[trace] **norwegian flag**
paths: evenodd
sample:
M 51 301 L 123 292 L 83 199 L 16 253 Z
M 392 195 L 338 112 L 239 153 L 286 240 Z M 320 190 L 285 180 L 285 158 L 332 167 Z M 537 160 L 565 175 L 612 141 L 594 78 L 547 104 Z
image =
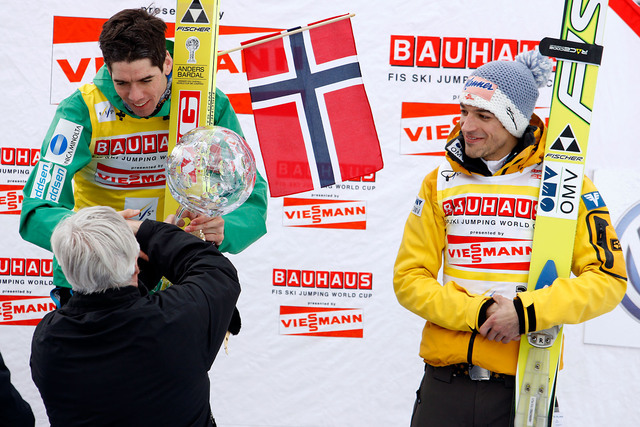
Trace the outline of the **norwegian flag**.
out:
M 304 192 L 360 177 L 380 170 L 383 166 L 381 151 L 370 107 L 362 80 L 350 19 L 343 19 L 292 34 L 287 30 L 286 36 L 243 48 L 243 56 L 249 85 L 255 123 L 271 195 L 275 197 Z M 245 45 L 274 36 L 270 35 L 242 43 Z

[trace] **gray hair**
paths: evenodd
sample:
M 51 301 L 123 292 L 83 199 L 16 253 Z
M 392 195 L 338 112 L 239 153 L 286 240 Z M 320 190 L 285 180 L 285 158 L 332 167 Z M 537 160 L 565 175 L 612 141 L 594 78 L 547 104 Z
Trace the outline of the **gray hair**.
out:
M 117 288 L 130 285 L 132 276 L 135 272 L 137 259 L 139 252 L 139 245 L 133 233 L 127 224 L 125 219 L 112 208 L 104 206 L 83 208 L 76 213 L 65 217 L 55 228 L 51 237 L 51 243 L 54 254 L 73 290 L 84 294 L 99 293 L 111 288 Z

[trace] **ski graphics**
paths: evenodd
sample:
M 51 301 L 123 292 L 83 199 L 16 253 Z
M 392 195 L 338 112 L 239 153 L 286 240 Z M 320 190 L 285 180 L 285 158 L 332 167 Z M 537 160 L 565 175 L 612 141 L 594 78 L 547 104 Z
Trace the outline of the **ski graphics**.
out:
M 219 0 L 177 0 L 172 82 L 170 125 L 168 155 L 182 136 L 196 127 L 214 124 L 218 34 Z M 167 187 L 165 191 L 165 215 L 177 211 L 178 205 Z
M 528 286 L 538 289 L 551 284 L 556 277 L 568 278 L 571 273 L 571 263 L 577 224 L 577 220 L 597 76 L 602 50 L 605 17 L 609 0 L 565 0 L 561 34 L 559 39 L 545 38 L 540 44 L 541 53 L 557 58 L 556 70 L 543 165 L 543 171 L 533 243 Z M 521 338 L 516 383 L 516 403 L 514 426 L 539 427 L 551 425 L 555 398 L 555 388 L 562 348 L 562 325 L 547 330 L 531 333 Z

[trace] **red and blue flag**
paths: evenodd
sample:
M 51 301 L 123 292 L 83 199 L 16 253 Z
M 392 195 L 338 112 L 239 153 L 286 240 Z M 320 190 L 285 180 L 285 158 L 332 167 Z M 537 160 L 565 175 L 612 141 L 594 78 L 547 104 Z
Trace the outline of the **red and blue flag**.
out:
M 271 196 L 276 197 L 313 190 L 374 173 L 383 167 L 383 160 L 371 110 L 362 79 L 350 19 L 343 19 L 330 23 L 302 31 L 288 30 L 285 36 L 243 48 L 243 56 L 249 85 L 254 117 Z M 243 43 L 252 44 L 259 40 L 274 37 L 270 35 Z

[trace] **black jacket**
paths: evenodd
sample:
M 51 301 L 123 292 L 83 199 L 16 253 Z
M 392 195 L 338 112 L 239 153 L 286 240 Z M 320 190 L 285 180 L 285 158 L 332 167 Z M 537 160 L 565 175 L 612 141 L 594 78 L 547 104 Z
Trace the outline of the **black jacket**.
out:
M 35 418 L 30 406 L 23 398 L 11 382 L 9 370 L 5 364 L 1 354 L 0 355 L 0 427 L 33 427 L 35 424 Z
M 214 246 L 171 225 L 153 221 L 144 221 L 137 234 L 137 241 L 150 260 L 146 267 L 168 278 L 175 285 L 153 295 L 145 295 L 144 288 L 132 286 L 97 294 L 84 295 L 76 293 L 65 306 L 46 315 L 36 328 L 32 343 L 31 367 L 33 379 L 41 394 L 52 426 L 211 426 L 209 401 L 210 387 L 208 373 L 223 341 L 240 289 L 235 268 Z

